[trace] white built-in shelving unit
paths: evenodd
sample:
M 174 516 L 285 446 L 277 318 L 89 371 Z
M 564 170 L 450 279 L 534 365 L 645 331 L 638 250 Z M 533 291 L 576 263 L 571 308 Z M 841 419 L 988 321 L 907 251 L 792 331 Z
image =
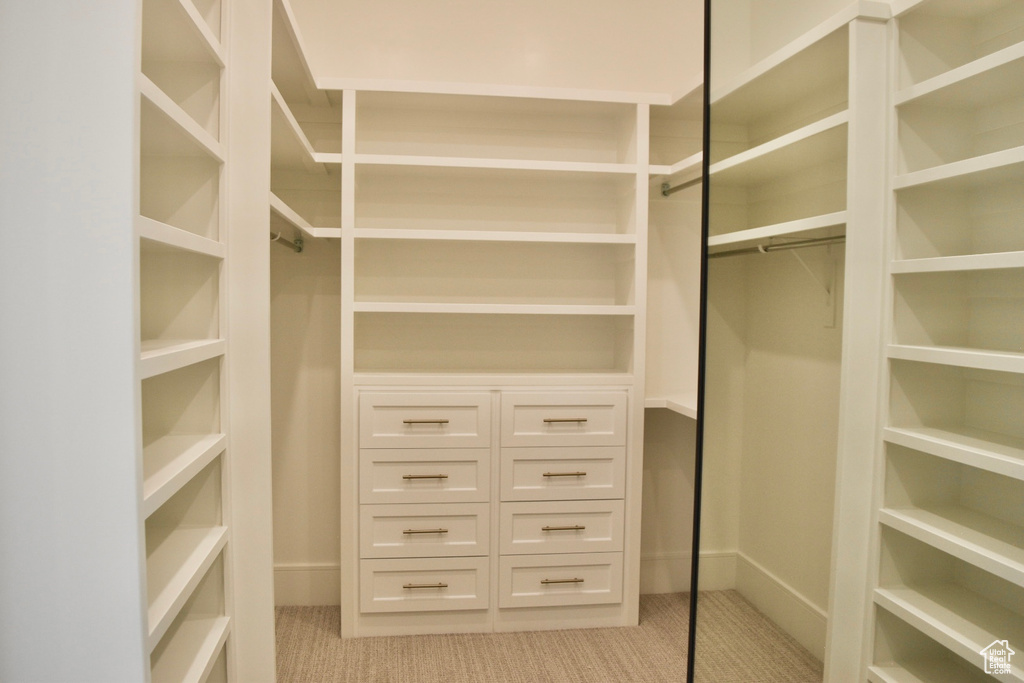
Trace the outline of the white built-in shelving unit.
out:
M 882 432 L 877 585 L 875 592 L 875 643 L 869 678 L 878 681 L 988 680 L 982 649 L 1001 639 L 1019 652 L 1024 643 L 1024 345 L 1024 195 L 1020 192 L 1024 163 L 1024 4 L 1011 1 L 960 2 L 924 0 L 897 5 L 893 105 L 893 152 L 889 332 L 886 346 L 888 391 Z M 1024 680 L 1024 671 L 1017 663 L 997 680 Z M 948 661 L 946 668 L 928 662 Z
M 223 271 L 226 252 L 223 211 L 225 149 L 222 139 L 226 57 L 220 34 L 225 8 L 220 1 L 142 0 L 141 64 L 137 78 L 139 109 L 138 215 L 135 222 L 138 245 L 139 360 L 143 478 L 141 512 L 145 522 L 148 643 L 153 681 L 228 681 L 228 652 L 231 620 L 226 588 L 230 583 L 229 518 L 225 494 L 229 472 L 223 402 L 225 292 Z
M 341 214 L 341 106 L 340 93 L 320 90 L 316 86 L 305 56 L 304 44 L 289 3 L 278 1 L 273 3 L 272 48 L 272 70 L 269 96 L 271 101 L 271 189 L 270 206 L 271 230 L 276 233 L 294 234 L 298 231 L 310 237 L 325 238 L 340 238 Z
M 650 120 L 650 195 L 648 225 L 648 296 L 646 358 L 646 407 L 666 409 L 690 418 L 696 418 L 697 408 L 696 386 L 699 326 L 701 196 L 703 108 L 703 85 L 699 83 L 688 88 L 669 105 L 652 105 Z
M 860 64 L 852 59 L 858 46 L 851 44 L 850 21 L 887 19 L 888 7 L 881 3 L 859 3 L 850 6 L 729 80 L 713 86 L 710 98 L 713 116 L 710 174 L 712 182 L 709 247 L 710 253 L 774 243 L 845 235 L 849 221 L 847 209 L 850 181 L 850 121 L 856 114 L 851 108 L 851 97 Z

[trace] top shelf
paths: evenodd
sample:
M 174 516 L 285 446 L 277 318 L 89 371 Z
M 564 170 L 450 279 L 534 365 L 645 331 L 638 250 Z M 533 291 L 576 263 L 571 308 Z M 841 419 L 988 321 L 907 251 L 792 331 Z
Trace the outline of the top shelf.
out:
M 388 92 L 359 92 L 356 99 L 356 154 L 364 158 L 380 157 L 495 159 L 523 162 L 556 162 L 562 164 L 629 165 L 637 163 L 637 106 L 633 104 L 537 99 L 518 99 L 502 97 Z
M 208 7 L 207 16 L 202 15 L 191 0 L 144 0 L 142 6 L 142 57 L 143 61 L 179 62 L 212 62 L 222 68 L 225 63 L 223 51 L 219 36 L 220 11 L 218 6 L 208 2 L 204 4 Z
M 306 50 L 289 0 L 274 0 L 272 36 L 272 80 L 287 102 L 321 106 L 326 106 L 330 104 L 326 93 L 318 88 L 305 57 Z
M 955 77 L 960 68 L 976 62 L 984 67 L 985 59 L 1020 43 L 1024 26 L 1024 5 L 1017 0 L 974 0 L 967 2 L 948 0 L 926 0 L 912 3 L 905 2 L 897 4 L 894 9 L 898 17 L 898 87 L 902 92 L 937 78 L 941 80 L 948 76 Z

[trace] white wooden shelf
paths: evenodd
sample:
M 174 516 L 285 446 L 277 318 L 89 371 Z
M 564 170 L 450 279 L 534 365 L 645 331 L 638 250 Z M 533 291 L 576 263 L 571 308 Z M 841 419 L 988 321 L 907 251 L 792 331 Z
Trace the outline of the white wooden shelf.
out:
M 306 50 L 289 0 L 274 0 L 273 20 L 272 69 L 272 81 L 289 102 L 303 101 L 316 105 L 324 105 L 328 104 L 326 94 L 319 89 L 305 57 Z
M 136 216 L 135 221 L 136 233 L 142 240 L 141 249 L 176 249 L 191 252 L 222 260 L 227 252 L 224 244 L 143 216 Z
M 980 102 L 996 102 L 1020 93 L 1024 86 L 1024 43 L 1018 43 L 964 65 L 903 89 L 895 94 L 895 105 L 899 106 L 926 99 L 928 106 L 947 107 L 960 107 L 975 106 Z
M 226 444 L 226 436 L 222 434 L 177 434 L 161 437 L 143 448 L 143 517 L 147 518 L 205 467 L 223 452 Z
M 218 38 L 190 0 L 144 0 L 142 5 L 144 26 L 143 49 L 144 58 L 165 61 L 204 61 L 211 60 L 221 67 L 225 64 L 223 46 Z
M 636 314 L 636 307 L 632 305 L 556 305 L 484 303 L 458 303 L 364 302 L 356 301 L 354 305 L 354 313 L 418 313 L 443 314 L 555 315 L 570 316 L 584 315 L 595 316 L 632 316 Z
M 1024 438 L 1016 438 L 990 432 L 962 427 L 955 431 L 930 427 L 886 427 L 883 433 L 885 441 L 940 457 L 945 459 L 1024 481 Z
M 889 663 L 870 667 L 868 678 L 872 683 L 991 683 L 992 678 L 976 668 L 972 668 L 965 662 L 950 658 L 939 660 L 924 660 L 899 664 Z
M 595 386 L 606 387 L 620 385 L 624 387 L 631 385 L 635 377 L 631 374 L 616 371 L 598 372 L 520 371 L 513 369 L 500 370 L 496 369 L 483 372 L 442 372 L 423 371 L 417 372 L 359 371 L 353 374 L 355 386 L 363 387 L 416 386 L 442 387 L 449 386 L 461 387 L 526 386 Z
M 804 239 L 842 235 L 845 231 L 847 216 L 846 210 L 770 225 L 709 236 L 708 247 L 744 247 L 775 238 L 797 238 Z
M 321 174 L 326 173 L 326 169 L 308 139 L 276 85 L 271 82 L 272 119 L 271 132 L 271 162 L 273 166 L 302 167 L 308 172 Z M 336 163 L 342 163 L 339 154 Z
M 1019 373 L 1024 373 L 1024 353 L 1020 353 L 953 347 L 921 346 L 890 344 L 887 349 L 889 358 L 947 365 L 959 367 Z
M 1024 588 L 1024 529 L 1000 520 L 966 509 L 954 507 L 937 507 L 932 509 L 914 508 L 882 508 L 879 513 L 879 522 Z
M 492 159 L 471 157 L 454 157 L 368 154 L 352 154 L 353 161 L 357 164 L 372 165 L 417 166 L 450 168 L 516 170 L 550 172 L 566 172 L 635 175 L 638 170 L 637 164 L 586 162 L 525 160 L 501 158 Z
M 188 620 L 180 626 L 175 634 L 174 641 L 168 645 L 152 668 L 152 683 L 201 683 L 206 680 L 219 655 L 222 651 L 230 631 L 230 618 L 225 616 L 218 616 L 199 619 Z
M 916 585 L 912 588 L 904 586 L 879 588 L 875 592 L 875 602 L 966 660 L 981 663 L 980 651 L 996 640 L 1007 639 L 1013 644 L 1024 642 L 1024 617 L 954 584 L 933 583 Z M 1024 681 L 1024 671 L 1018 665 L 1011 665 L 1012 675 L 1005 680 Z
M 143 74 L 137 74 L 137 88 L 144 100 L 150 103 L 195 144 L 205 150 L 207 154 L 221 162 L 225 159 L 222 144 L 217 140 L 147 77 Z
M 1024 268 L 1024 251 L 1005 252 L 898 260 L 891 262 L 891 271 L 894 274 L 951 272 L 993 270 L 1017 268 Z
M 223 146 L 201 127 L 168 97 L 164 94 L 144 76 L 140 75 L 137 78 L 142 101 L 143 124 L 141 128 L 141 146 L 143 155 L 160 156 L 206 156 L 222 164 L 224 160 Z M 154 117 L 149 115 L 150 110 L 158 115 Z
M 315 238 L 340 238 L 342 234 L 341 228 L 323 227 L 315 227 L 311 225 L 278 196 L 272 192 L 270 196 L 270 209 L 272 213 L 290 225 Z
M 667 176 L 660 180 L 671 182 L 673 178 L 692 174 L 699 175 L 701 171 L 703 158 L 703 153 L 699 152 L 670 165 L 651 165 L 649 168 L 649 174 L 653 176 Z
M 419 241 L 507 242 L 585 244 L 636 244 L 636 234 L 582 233 L 496 231 L 470 230 L 429 230 L 407 229 L 377 229 L 355 228 L 352 235 L 357 239 L 385 239 Z
M 149 623 L 148 646 L 152 652 L 227 542 L 227 528 L 222 526 L 183 528 L 172 531 L 147 558 L 147 586 L 149 594 Z
M 930 185 L 943 189 L 973 187 L 986 184 L 1016 180 L 1024 178 L 1024 146 L 1000 151 L 926 169 L 916 171 L 896 176 L 893 181 L 893 189 L 899 190 Z
M 845 157 L 847 149 L 847 137 L 846 132 L 849 116 L 847 110 L 832 115 L 765 143 L 711 165 L 709 171 L 715 182 L 729 184 L 758 184 L 787 173 L 814 165 L 829 159 Z
M 645 400 L 645 408 L 650 409 L 666 409 L 692 419 L 697 419 L 698 403 L 697 405 L 696 395 L 672 395 L 664 397 L 647 397 Z
M 223 355 L 227 346 L 223 339 L 202 339 L 200 340 L 144 340 L 141 344 L 141 352 L 138 366 L 140 379 L 146 379 Z

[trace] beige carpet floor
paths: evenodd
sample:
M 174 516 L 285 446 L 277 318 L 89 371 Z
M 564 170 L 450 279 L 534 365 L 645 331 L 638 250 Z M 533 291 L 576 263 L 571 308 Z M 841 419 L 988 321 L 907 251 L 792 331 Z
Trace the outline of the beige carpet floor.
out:
M 277 670 L 279 683 L 619 683 L 629 681 L 678 683 L 685 679 L 688 594 L 642 595 L 638 628 L 585 629 L 501 634 L 466 634 L 342 639 L 338 637 L 340 612 L 337 607 L 277 607 Z M 697 681 L 701 683 L 816 683 L 822 680 L 822 664 L 749 604 L 735 590 L 701 593 L 698 633 Z

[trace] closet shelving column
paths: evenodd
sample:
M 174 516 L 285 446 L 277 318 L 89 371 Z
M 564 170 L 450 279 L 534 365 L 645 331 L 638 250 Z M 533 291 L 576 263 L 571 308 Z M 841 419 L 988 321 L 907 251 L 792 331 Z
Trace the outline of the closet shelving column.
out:
M 888 413 L 882 436 L 884 475 L 879 483 L 879 561 L 875 603 L 875 641 L 869 676 L 872 681 L 988 681 L 982 650 L 996 641 L 1007 641 L 1012 650 L 1024 653 L 1024 233 L 1020 229 L 1024 200 L 1020 189 L 1024 173 L 1024 4 L 1003 0 L 973 3 L 926 0 L 900 3 L 896 9 L 896 84 L 893 98 L 894 154 L 890 331 L 888 337 Z M 1024 680 L 1020 654 L 999 680 Z
M 227 440 L 222 401 L 225 299 L 223 281 L 224 242 L 222 207 L 225 153 L 222 138 L 222 97 L 224 86 L 225 54 L 220 39 L 225 8 L 221 3 L 186 0 L 142 0 L 141 62 L 138 77 L 139 118 L 138 215 L 135 222 L 139 251 L 138 289 L 140 350 L 138 373 L 140 380 L 143 460 L 142 513 L 145 521 L 149 648 L 153 681 L 229 680 L 227 644 L 230 628 L 227 485 Z
M 290 234 L 300 231 L 308 237 L 339 238 L 341 231 L 340 201 L 341 129 L 341 93 L 318 89 L 305 58 L 304 44 L 288 0 L 275 0 L 272 32 L 271 133 L 271 183 L 270 212 L 272 232 Z
M 408 92 L 381 84 L 379 89 L 344 90 L 342 187 L 342 327 L 342 422 L 343 466 L 352 468 L 342 481 L 356 481 L 355 398 L 358 390 L 418 391 L 427 402 L 431 392 L 470 389 L 489 392 L 493 399 L 510 387 L 551 388 L 554 392 L 591 387 L 642 392 L 644 303 L 646 282 L 647 106 L 636 102 L 560 98 L 547 93 L 529 96 L 458 94 L 440 88 Z M 426 624 L 407 614 L 386 619 L 359 613 L 358 558 L 342 557 L 342 631 L 349 636 Z M 498 492 L 492 492 L 489 606 L 466 621 L 449 618 L 452 628 L 517 628 L 516 618 L 500 616 L 498 592 Z M 600 613 L 608 625 L 635 620 L 638 553 L 627 553 L 626 593 L 634 595 Z M 342 548 L 355 549 L 357 509 L 343 511 Z M 640 470 L 630 465 L 634 492 L 626 520 L 638 528 Z M 641 430 L 630 426 L 633 441 Z
M 664 408 L 691 418 L 696 418 L 696 381 L 698 346 L 700 231 L 700 178 L 702 170 L 702 120 L 703 86 L 699 84 L 689 88 L 670 105 L 652 105 L 650 121 L 650 198 L 648 224 L 648 304 L 646 358 L 647 367 L 645 408 Z

